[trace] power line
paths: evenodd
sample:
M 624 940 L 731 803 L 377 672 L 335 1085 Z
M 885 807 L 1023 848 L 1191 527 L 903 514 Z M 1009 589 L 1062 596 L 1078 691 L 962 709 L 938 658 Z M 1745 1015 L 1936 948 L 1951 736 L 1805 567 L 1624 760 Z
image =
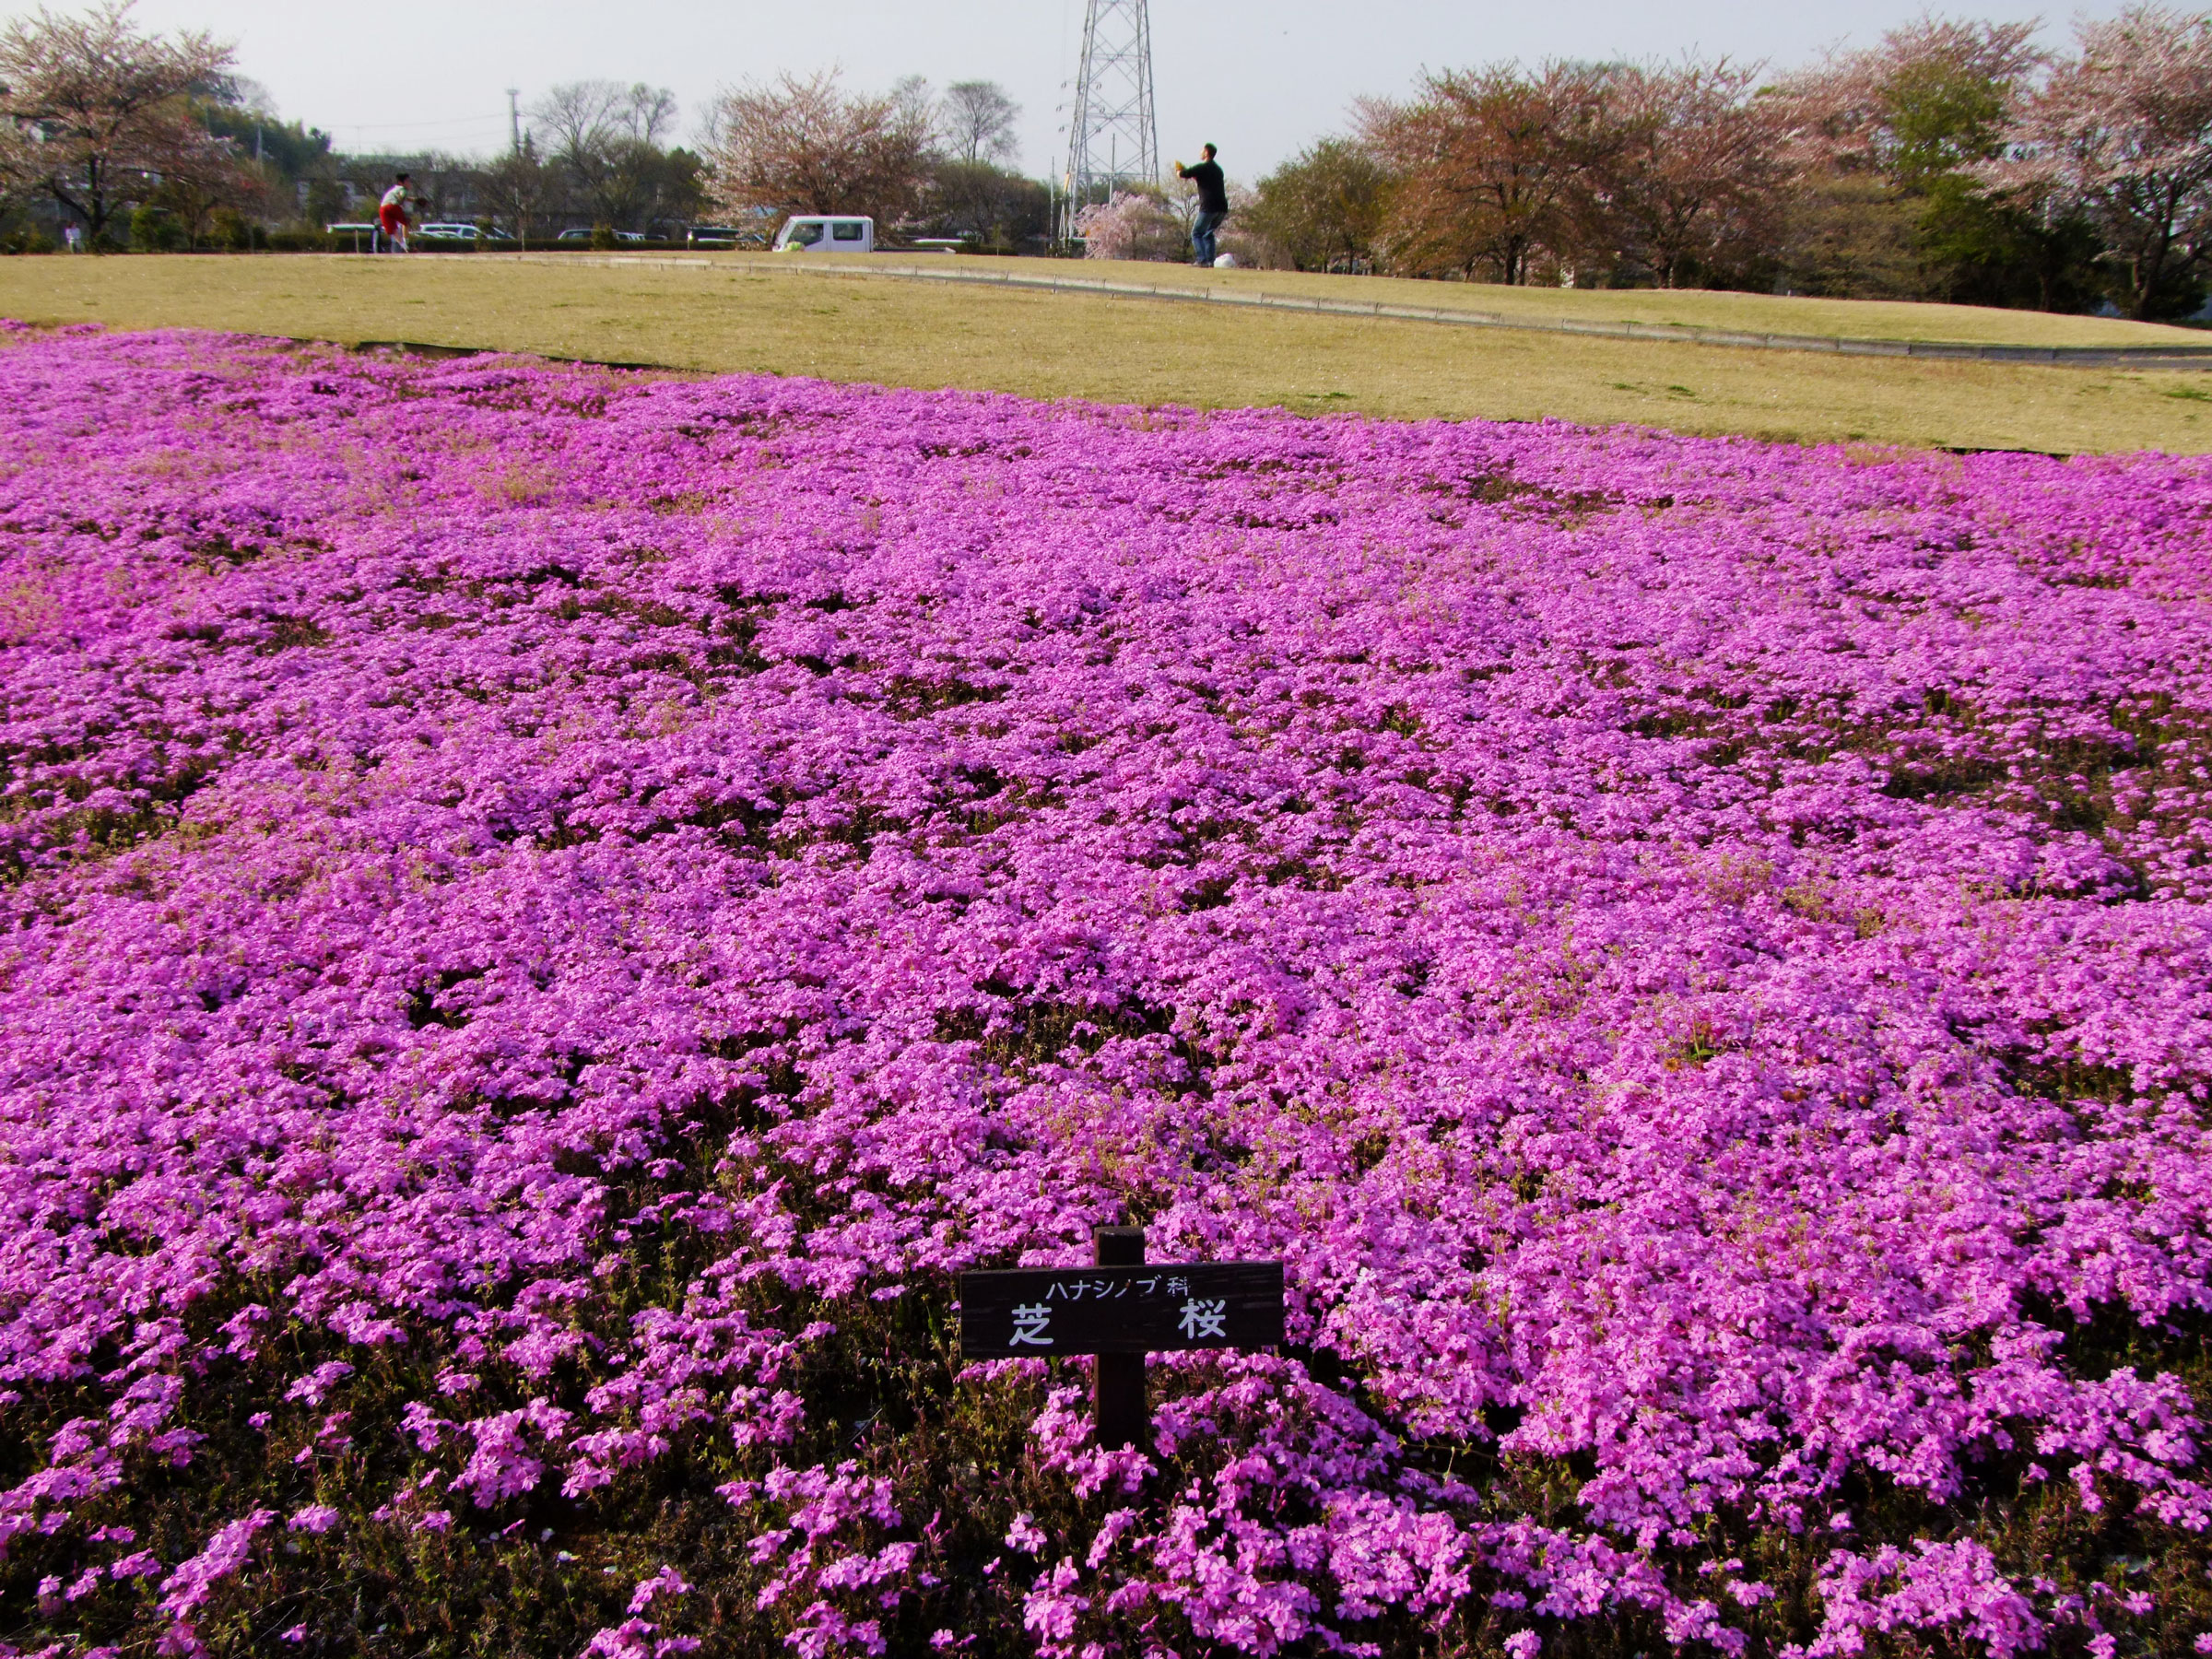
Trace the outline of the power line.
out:
M 324 124 L 325 130 L 370 131 L 412 129 L 416 130 L 480 124 L 509 120 L 508 112 L 502 112 L 494 114 L 441 119 L 372 124 L 335 122 Z

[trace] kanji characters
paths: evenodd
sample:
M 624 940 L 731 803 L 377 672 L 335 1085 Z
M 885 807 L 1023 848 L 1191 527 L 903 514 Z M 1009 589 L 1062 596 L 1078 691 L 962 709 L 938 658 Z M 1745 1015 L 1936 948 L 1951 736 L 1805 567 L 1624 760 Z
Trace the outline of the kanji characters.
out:
M 1212 1300 L 1189 1299 L 1185 1300 L 1182 1309 L 1181 1330 L 1185 1338 L 1194 1341 L 1211 1337 L 1226 1340 L 1227 1302 L 1225 1299 Z

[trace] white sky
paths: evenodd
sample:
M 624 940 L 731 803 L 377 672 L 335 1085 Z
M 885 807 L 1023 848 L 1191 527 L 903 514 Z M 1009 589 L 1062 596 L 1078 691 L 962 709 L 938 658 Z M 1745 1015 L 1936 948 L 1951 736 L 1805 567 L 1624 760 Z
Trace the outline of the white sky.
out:
M 305 0 L 138 0 L 143 27 L 203 27 L 237 43 L 241 70 L 268 88 L 282 116 L 322 127 L 345 149 L 491 152 L 507 141 L 506 87 L 521 88 L 524 105 L 553 83 L 594 76 L 669 86 L 683 102 L 686 134 L 719 88 L 747 79 L 839 65 L 852 85 L 879 89 L 902 75 L 998 80 L 1022 106 L 1020 164 L 1037 175 L 1059 171 L 1067 90 L 1079 42 L 1084 0 L 383 0 L 337 8 Z M 1403 94 L 1421 70 L 1512 58 L 1671 56 L 1688 51 L 1790 65 L 1834 42 L 1866 43 L 1924 10 L 1922 0 L 1848 0 L 1815 6 L 1753 0 L 1681 0 L 1656 6 L 1620 0 L 1560 0 L 1486 6 L 1409 0 L 1150 0 L 1160 142 L 1168 157 L 1186 157 L 1210 138 L 1232 177 L 1252 181 L 1314 138 L 1344 128 L 1355 97 Z M 2044 15 L 2007 0 L 1958 12 L 2012 19 Z M 2118 0 L 2088 0 L 2089 13 L 2110 14 Z M 2047 32 L 2054 45 L 2066 38 L 2064 16 Z

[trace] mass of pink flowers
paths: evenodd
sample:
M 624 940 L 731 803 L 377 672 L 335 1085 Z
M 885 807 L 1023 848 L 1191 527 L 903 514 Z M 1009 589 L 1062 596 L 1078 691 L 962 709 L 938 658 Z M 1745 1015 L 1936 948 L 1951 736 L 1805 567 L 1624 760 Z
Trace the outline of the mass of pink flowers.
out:
M 100 1607 L 183 1653 L 294 1552 L 393 1536 L 536 1540 L 674 1458 L 728 1476 L 712 1500 L 757 1571 L 750 1606 L 796 1654 L 1028 1650 L 1052 1656 L 1368 1652 L 1450 1626 L 1519 1659 L 1634 1619 L 1686 1652 L 1852 1654 L 1912 1633 L 1953 1653 L 2112 1652 L 2165 1615 L 2122 1565 L 2090 1584 L 2021 1557 L 1993 1517 L 2030 1506 L 2186 1543 L 2212 1518 L 2199 1406 L 2182 1370 L 2212 1313 L 2212 464 L 2159 458 L 1891 453 L 1575 428 L 1120 409 L 748 377 L 687 380 L 489 359 L 427 364 L 216 336 L 10 330 L 0 341 L 0 1639 L 62 1644 Z M 1290 1346 L 1154 1361 L 1151 1452 L 1096 1444 L 1079 1362 L 957 1364 L 952 1274 L 1086 1260 L 1094 1224 L 1141 1221 L 1154 1260 L 1284 1260 Z M 994 1523 L 983 1556 L 948 1557 L 959 1503 L 913 1500 L 933 1425 L 827 1427 L 830 1356 L 860 1327 L 910 1332 L 944 1399 L 1021 1400 L 1022 1488 L 1065 1498 Z M 598 1654 L 690 1653 L 713 1590 L 691 1560 L 611 1587 Z M 252 1492 L 208 1475 L 192 1537 L 156 1539 L 140 1509 L 260 1435 L 274 1449 Z M 933 1630 L 951 1581 L 1009 1586 L 1004 1630 Z M 1803 1623 L 1779 1650 L 1757 1623 L 1786 1592 Z

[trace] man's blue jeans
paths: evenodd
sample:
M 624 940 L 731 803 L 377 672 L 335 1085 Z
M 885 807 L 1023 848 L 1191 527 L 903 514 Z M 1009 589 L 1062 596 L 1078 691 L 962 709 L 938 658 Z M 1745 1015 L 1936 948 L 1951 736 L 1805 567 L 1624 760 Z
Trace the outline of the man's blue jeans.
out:
M 1212 266 L 1217 256 L 1216 231 L 1229 215 L 1218 212 L 1200 212 L 1194 220 L 1192 234 L 1194 263 L 1202 266 Z

